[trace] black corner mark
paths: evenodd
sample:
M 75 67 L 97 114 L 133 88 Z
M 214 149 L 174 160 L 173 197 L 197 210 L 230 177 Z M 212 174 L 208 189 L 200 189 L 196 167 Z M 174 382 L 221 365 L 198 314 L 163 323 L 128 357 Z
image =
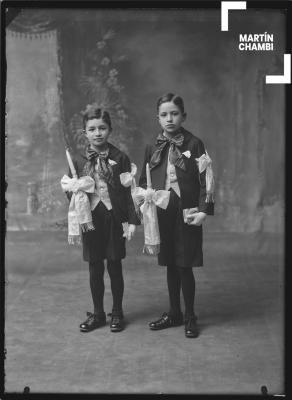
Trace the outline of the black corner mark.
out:
M 5 9 L 5 23 L 6 27 L 14 20 L 21 11 L 21 8 L 13 7 L 9 7 Z

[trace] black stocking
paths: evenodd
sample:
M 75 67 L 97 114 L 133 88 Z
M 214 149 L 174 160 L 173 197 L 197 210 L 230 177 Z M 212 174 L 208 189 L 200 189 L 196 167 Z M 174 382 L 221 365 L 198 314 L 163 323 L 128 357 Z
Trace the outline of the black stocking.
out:
M 167 266 L 167 281 L 169 296 L 170 308 L 169 313 L 173 315 L 177 316 L 181 314 L 180 298 L 181 280 L 180 275 L 178 269 L 174 266 Z
M 90 285 L 91 291 L 94 307 L 94 312 L 95 314 L 99 314 L 104 313 L 103 301 L 104 297 L 104 265 L 103 261 L 99 261 L 97 262 L 89 263 L 89 269 Z
M 195 280 L 192 268 L 179 268 L 179 273 L 180 273 L 182 289 L 185 305 L 185 316 L 188 317 L 193 315 L 194 314 L 194 310 L 195 288 Z
M 108 260 L 107 266 L 109 275 L 110 277 L 111 284 L 111 288 L 113 300 L 113 306 L 112 311 L 118 313 L 122 312 L 122 304 L 124 289 L 124 282 L 122 270 L 122 265 L 121 260 L 115 261 L 110 261 Z

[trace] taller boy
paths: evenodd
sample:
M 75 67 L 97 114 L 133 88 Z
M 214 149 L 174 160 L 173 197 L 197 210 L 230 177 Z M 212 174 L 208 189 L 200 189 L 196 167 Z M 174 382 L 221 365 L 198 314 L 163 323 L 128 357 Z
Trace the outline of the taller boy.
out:
M 146 164 L 149 163 L 151 174 L 152 187 L 156 190 L 165 189 L 170 191 L 170 200 L 166 210 L 157 207 L 161 243 L 158 258 L 158 265 L 167 266 L 167 279 L 170 307 L 169 311 L 162 314 L 161 318 L 149 324 L 151 330 L 158 330 L 185 323 L 185 337 L 197 337 L 199 333 L 196 316 L 194 312 L 195 282 L 192 267 L 198 267 L 203 265 L 202 239 L 202 223 L 207 215 L 214 215 L 213 191 L 214 184 L 209 156 L 206 152 L 202 141 L 182 127 L 186 115 L 182 98 L 169 92 L 160 98 L 157 104 L 158 120 L 163 132 L 159 133 L 155 145 L 147 145 L 145 153 L 145 158 L 139 182 L 140 186 L 146 188 Z M 183 319 L 180 303 L 180 291 L 182 289 L 185 305 L 185 314 Z

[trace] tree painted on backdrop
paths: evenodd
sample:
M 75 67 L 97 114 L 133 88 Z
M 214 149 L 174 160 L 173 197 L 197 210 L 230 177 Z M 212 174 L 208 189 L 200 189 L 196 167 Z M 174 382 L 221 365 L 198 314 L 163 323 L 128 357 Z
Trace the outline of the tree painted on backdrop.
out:
M 111 29 L 102 34 L 98 41 L 96 42 L 95 47 L 88 51 L 85 58 L 85 64 L 87 67 L 87 72 L 82 75 L 80 79 L 79 86 L 85 97 L 88 104 L 86 108 L 92 105 L 99 107 L 108 111 L 111 117 L 114 133 L 110 138 L 111 142 L 119 147 L 122 151 L 129 152 L 129 148 L 133 141 L 134 133 L 136 129 L 134 121 L 127 106 L 127 97 L 125 93 L 125 88 L 121 83 L 119 68 L 120 63 L 126 60 L 126 56 L 122 54 L 115 54 L 111 42 L 115 36 L 115 32 Z M 73 148 L 83 153 L 88 143 L 87 139 L 83 132 L 81 111 L 73 115 L 70 121 L 70 130 L 73 141 Z

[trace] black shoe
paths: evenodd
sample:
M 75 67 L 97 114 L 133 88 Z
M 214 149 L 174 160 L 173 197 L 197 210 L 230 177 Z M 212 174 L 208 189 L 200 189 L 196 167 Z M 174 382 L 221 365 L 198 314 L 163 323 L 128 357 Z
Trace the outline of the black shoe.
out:
M 197 317 L 194 315 L 193 314 L 192 316 L 185 318 L 185 336 L 188 338 L 195 338 L 199 336 L 199 330 L 197 322 Z
M 183 318 L 181 314 L 181 316 L 177 316 L 175 317 L 165 312 L 166 313 L 163 313 L 161 318 L 155 321 L 149 323 L 149 326 L 151 330 L 159 330 L 171 327 L 178 326 L 183 324 Z
M 98 328 L 105 325 L 106 323 L 106 318 L 105 314 L 95 314 L 88 312 L 87 313 L 88 318 L 84 322 L 80 324 L 80 331 L 83 332 L 89 332 Z
M 118 313 L 113 313 L 115 312 L 111 313 L 111 319 L 110 328 L 111 332 L 119 332 L 123 330 L 124 328 L 124 319 L 123 314 L 122 312 Z

